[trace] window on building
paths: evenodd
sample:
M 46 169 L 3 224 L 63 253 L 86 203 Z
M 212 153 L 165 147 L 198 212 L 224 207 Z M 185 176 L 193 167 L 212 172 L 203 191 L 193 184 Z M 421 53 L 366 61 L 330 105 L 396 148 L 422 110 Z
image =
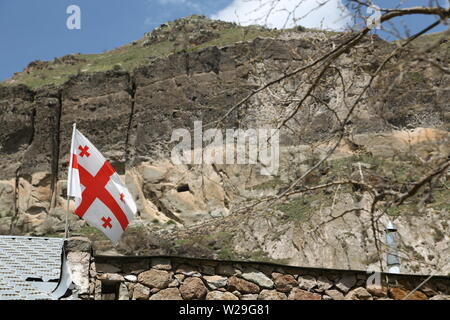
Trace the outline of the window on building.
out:
M 120 281 L 119 281 L 102 280 L 101 285 L 101 294 L 102 300 L 118 300 L 119 296 Z

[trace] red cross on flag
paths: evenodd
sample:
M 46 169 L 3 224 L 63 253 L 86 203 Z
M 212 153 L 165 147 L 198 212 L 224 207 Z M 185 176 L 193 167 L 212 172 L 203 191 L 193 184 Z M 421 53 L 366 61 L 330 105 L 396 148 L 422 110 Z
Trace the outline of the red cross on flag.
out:
M 136 212 L 136 206 L 128 190 L 121 180 L 119 176 L 110 164 L 86 137 L 79 132 L 74 126 L 72 138 L 68 180 L 68 197 L 74 197 L 76 209 L 75 214 L 84 219 L 92 226 L 103 232 L 112 242 L 117 243 L 122 234 L 133 219 Z

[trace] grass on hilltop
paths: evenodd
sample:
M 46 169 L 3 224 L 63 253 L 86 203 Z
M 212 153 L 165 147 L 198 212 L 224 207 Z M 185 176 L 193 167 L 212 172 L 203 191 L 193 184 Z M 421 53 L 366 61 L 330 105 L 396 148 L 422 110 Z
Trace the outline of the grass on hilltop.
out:
M 167 40 L 156 43 L 149 46 L 142 46 L 145 38 L 115 49 L 99 54 L 77 54 L 73 56 L 79 61 L 73 64 L 68 64 L 60 63 L 58 58 L 48 62 L 48 66 L 38 70 L 34 70 L 29 73 L 23 73 L 17 74 L 13 80 L 7 80 L 1 84 L 10 85 L 23 84 L 33 89 L 48 85 L 61 85 L 71 77 L 80 73 L 89 73 L 102 72 L 114 69 L 119 69 L 131 72 L 139 66 L 147 65 L 154 59 L 166 57 L 171 54 L 183 50 L 176 48 L 176 42 Z M 264 29 L 257 27 L 236 27 L 221 31 L 219 37 L 199 45 L 188 48 L 187 51 L 193 51 L 202 49 L 211 46 L 223 46 L 230 45 L 239 41 L 247 41 L 252 40 L 258 37 L 269 37 L 278 35 L 280 31 Z

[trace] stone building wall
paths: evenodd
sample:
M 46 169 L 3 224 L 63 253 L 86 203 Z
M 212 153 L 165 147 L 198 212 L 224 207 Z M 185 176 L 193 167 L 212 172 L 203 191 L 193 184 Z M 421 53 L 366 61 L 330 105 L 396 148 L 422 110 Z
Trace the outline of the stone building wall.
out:
M 364 271 L 338 270 L 294 267 L 265 263 L 222 261 L 195 259 L 176 257 L 163 257 L 93 256 L 88 242 L 78 238 L 68 242 L 66 249 L 73 276 L 77 295 L 81 299 L 109 300 L 113 299 L 124 300 L 346 300 L 400 300 L 427 278 L 427 276 L 380 274 L 381 283 L 377 285 L 367 279 L 372 276 Z M 434 277 L 408 298 L 418 300 L 436 300 L 449 299 L 450 279 L 446 277 Z

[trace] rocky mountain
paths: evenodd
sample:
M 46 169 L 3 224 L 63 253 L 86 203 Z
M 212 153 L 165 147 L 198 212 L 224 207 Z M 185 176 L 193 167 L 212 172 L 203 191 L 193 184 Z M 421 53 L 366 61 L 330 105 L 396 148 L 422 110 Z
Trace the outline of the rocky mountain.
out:
M 360 185 L 367 184 L 378 190 L 405 191 L 450 154 L 450 119 L 448 75 L 439 73 L 431 66 L 409 62 L 407 55 L 397 55 L 367 93 L 363 91 L 371 76 L 396 46 L 371 35 L 339 58 L 318 85 L 312 98 L 283 126 L 283 121 L 296 107 L 317 73 L 316 69 L 299 72 L 246 99 L 254 90 L 309 63 L 348 40 L 352 33 L 338 33 L 304 29 L 271 30 L 260 27 L 243 27 L 198 16 L 193 16 L 165 24 L 130 44 L 99 55 L 70 55 L 47 62 L 36 61 L 0 85 L 0 233 L 62 236 L 64 230 L 66 181 L 72 123 L 97 146 L 122 176 L 138 205 L 138 218 L 127 230 L 118 246 L 114 248 L 101 234 L 74 215 L 70 216 L 71 235 L 89 235 L 97 252 L 128 254 L 165 254 L 200 257 L 278 261 L 294 265 L 364 270 L 385 265 L 384 225 L 390 220 L 397 224 L 402 272 L 449 274 L 449 171 L 442 174 L 400 205 L 389 205 L 385 199 L 372 211 L 373 193 Z M 182 128 L 193 130 L 195 121 L 201 121 L 206 128 L 233 129 L 280 128 L 279 169 L 270 175 L 262 174 L 268 165 L 261 160 L 251 164 L 174 164 L 170 155 L 177 141 L 171 141 L 173 131 Z M 307 176 L 291 195 L 270 202 L 263 199 L 276 198 L 331 150 L 338 143 L 331 156 Z M 339 143 L 336 134 L 351 105 L 361 93 L 362 101 L 349 120 L 344 137 Z M 449 42 L 440 42 L 431 54 L 448 60 Z M 362 184 L 329 184 L 344 179 L 351 179 Z M 395 69 L 401 62 L 407 65 L 398 78 Z M 438 38 L 433 34 L 424 37 L 418 45 Z M 420 50 L 415 45 L 407 50 Z

